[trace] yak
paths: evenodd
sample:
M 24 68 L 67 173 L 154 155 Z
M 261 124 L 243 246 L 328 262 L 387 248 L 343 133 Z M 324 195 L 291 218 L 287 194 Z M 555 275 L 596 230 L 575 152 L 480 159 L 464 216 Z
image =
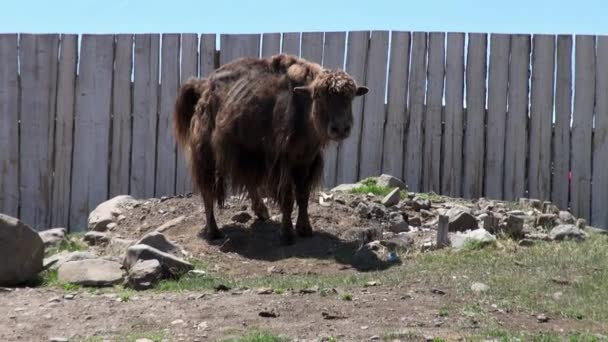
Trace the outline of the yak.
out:
M 311 192 L 319 185 L 323 170 L 323 150 L 331 141 L 338 142 L 348 137 L 353 125 L 352 102 L 355 97 L 365 95 L 369 88 L 360 85 L 342 69 L 326 69 L 317 64 L 292 55 L 280 54 L 265 58 L 240 58 L 223 65 L 204 78 L 190 78 L 178 89 L 173 116 L 173 127 L 177 144 L 183 151 L 189 163 L 194 186 L 200 192 L 207 220 L 200 234 L 209 241 L 223 236 L 218 228 L 214 214 L 214 203 L 223 206 L 228 190 L 247 193 L 251 201 L 252 210 L 259 220 L 269 220 L 269 212 L 262 198 L 267 197 L 279 206 L 282 214 L 280 237 L 282 243 L 288 245 L 296 241 L 291 217 L 295 200 L 298 210 L 295 232 L 302 237 L 311 237 L 313 233 L 308 214 L 308 203 Z

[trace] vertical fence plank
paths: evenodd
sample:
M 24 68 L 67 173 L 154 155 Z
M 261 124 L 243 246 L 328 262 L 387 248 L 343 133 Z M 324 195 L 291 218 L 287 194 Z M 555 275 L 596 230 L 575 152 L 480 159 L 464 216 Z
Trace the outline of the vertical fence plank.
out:
M 16 217 L 18 216 L 19 200 L 19 145 L 18 124 L 19 120 L 18 103 L 19 99 L 18 62 L 18 34 L 0 34 L 0 147 L 3 151 L 0 154 L 0 212 Z
M 298 56 L 300 55 L 300 32 L 289 32 L 287 33 L 283 33 L 282 40 L 282 47 L 281 49 L 282 53 L 290 54 Z
M 572 49 L 573 45 L 572 36 L 564 35 L 560 35 L 557 39 L 557 64 L 556 79 L 555 102 L 555 128 L 553 138 L 553 162 L 552 201 L 561 208 L 565 209 L 569 207 L 569 183 L 570 161 L 570 134 L 572 95 Z
M 220 64 L 222 65 L 239 58 L 250 57 L 258 58 L 260 53 L 260 34 L 222 34 L 220 37 Z
M 135 39 L 134 74 L 133 109 L 132 159 L 131 164 L 131 193 L 136 197 L 153 197 L 155 182 L 155 162 L 158 101 L 159 59 L 159 34 L 136 34 Z
M 346 32 L 325 32 L 325 38 L 323 52 L 323 67 L 331 69 L 343 69 L 344 65 L 344 61 L 346 37 Z M 323 185 L 326 187 L 331 187 L 336 185 L 337 160 L 338 146 L 334 141 L 326 149 L 324 157 L 324 168 Z
M 200 40 L 200 50 L 199 54 L 200 56 L 199 77 L 206 77 L 214 70 L 219 66 L 216 63 L 216 35 L 212 34 L 202 34 Z
M 555 65 L 555 36 L 549 35 L 535 35 L 533 39 L 531 92 L 530 107 L 530 139 L 528 176 L 529 186 L 529 197 L 545 200 L 550 199 L 551 183 L 551 148 L 553 104 Z
M 133 36 L 129 34 L 121 34 L 115 36 L 115 53 L 113 81 L 112 112 L 112 133 L 110 171 L 110 196 L 115 196 L 129 193 L 129 179 L 131 143 L 131 111 L 132 101 L 131 80 L 133 61 Z
M 503 182 L 506 122 L 507 112 L 508 79 L 509 71 L 510 36 L 506 34 L 492 34 L 491 39 L 488 84 L 488 103 L 486 145 L 485 168 L 485 196 L 494 199 L 502 199 L 503 195 Z
M 156 174 L 155 197 L 171 195 L 175 194 L 176 158 L 176 146 L 172 128 L 172 117 L 176 94 L 179 86 L 180 60 L 180 34 L 163 34 L 162 38 L 161 59 L 161 80 L 157 140 Z
M 320 64 L 322 64 L 323 53 L 324 43 L 324 32 L 302 32 L 301 53 L 301 57 L 310 61 Z
M 597 60 L 596 81 L 595 128 L 593 146 L 593 176 L 591 224 L 597 227 L 602 227 L 608 230 L 608 210 L 605 209 L 608 205 L 608 173 L 605 172 L 605 168 L 608 163 L 608 36 L 599 36 L 597 42 L 597 47 L 596 56 Z
M 520 197 L 524 196 L 525 190 L 527 143 L 527 132 L 529 87 L 530 49 L 530 35 L 511 35 L 511 54 L 509 78 L 507 128 L 506 132 L 504 165 L 505 169 L 504 174 L 504 199 L 509 200 L 514 200 Z
M 370 91 L 365 96 L 364 108 L 362 121 L 361 150 L 359 170 L 359 177 L 362 178 L 379 175 L 381 171 L 382 156 L 383 148 L 383 137 L 385 118 L 385 97 L 389 36 L 388 31 L 373 31 L 371 35 L 369 53 L 366 70 L 366 81 Z
M 576 37 L 575 58 L 575 86 L 572 137 L 572 164 L 571 205 L 572 211 L 575 216 L 590 220 L 591 200 L 591 173 L 592 139 L 592 130 L 595 94 L 595 73 L 596 69 L 595 46 L 595 36 L 582 35 Z
M 482 196 L 483 192 L 484 141 L 486 97 L 487 34 L 470 34 L 469 39 L 467 55 L 466 80 L 466 125 L 464 141 L 464 162 L 463 197 L 468 198 L 476 198 Z
M 114 40 L 114 35 L 83 35 L 81 42 L 80 62 L 75 109 L 74 150 L 71 195 L 70 222 L 70 230 L 75 231 L 86 230 L 86 220 L 89 212 L 95 208 L 98 204 L 107 199 L 108 191 L 108 173 L 109 147 L 112 99 L 113 50 Z
M 181 60 L 180 77 L 179 79 L 181 84 L 185 83 L 190 77 L 198 77 L 198 34 L 182 34 L 181 39 Z M 192 183 L 187 161 L 182 150 L 177 150 L 176 181 L 176 194 L 182 194 L 192 192 Z
M 54 163 L 54 173 L 52 199 L 51 203 L 52 207 L 52 217 L 51 226 L 56 227 L 67 227 L 69 222 L 69 216 L 72 158 L 75 90 L 75 82 L 77 65 L 78 43 L 78 35 L 62 35 L 60 42 L 60 54 L 57 87 L 56 124 Z
M 461 193 L 462 175 L 462 156 L 463 152 L 464 98 L 464 49 L 465 37 L 464 33 L 448 33 L 447 40 L 447 49 L 445 99 L 446 103 L 445 114 L 445 125 L 443 141 L 443 159 L 442 186 L 441 193 L 450 196 L 459 197 Z
M 262 36 L 262 52 L 261 57 L 266 58 L 274 55 L 280 53 L 281 48 L 280 44 L 281 44 L 281 33 L 264 33 Z
M 410 190 L 415 192 L 420 191 L 422 175 L 423 127 L 426 82 L 427 60 L 427 32 L 414 32 L 412 40 L 412 53 L 410 66 L 409 95 L 408 101 L 409 117 L 409 123 L 408 127 L 405 159 L 405 180 Z
M 382 172 L 393 175 L 397 177 L 401 177 L 403 173 L 403 166 L 405 129 L 406 125 L 408 112 L 406 107 L 408 92 L 409 66 L 409 57 L 411 36 L 409 32 L 399 32 L 393 31 L 391 38 L 390 58 L 388 78 L 387 103 L 387 117 L 384 134 L 383 151 Z
M 19 53 L 21 72 L 21 101 L 20 160 L 20 215 L 24 222 L 39 230 L 48 228 L 50 224 L 52 187 L 52 161 L 54 141 L 53 136 L 55 113 L 57 70 L 58 62 L 58 35 L 38 35 L 22 34 Z
M 441 154 L 442 124 L 443 97 L 444 93 L 445 61 L 445 33 L 433 32 L 429 34 L 427 95 L 425 119 L 425 130 L 423 164 L 423 191 L 432 191 L 440 193 Z
M 337 183 L 351 183 L 358 180 L 359 152 L 359 146 L 361 134 L 363 109 L 364 100 L 367 95 L 361 97 L 357 97 L 353 102 L 353 124 L 350 136 L 339 144 L 338 153 L 338 160 Z M 345 69 L 360 84 L 366 84 L 366 79 L 365 66 L 366 66 L 369 42 L 369 31 L 357 31 L 348 33 L 348 44 Z

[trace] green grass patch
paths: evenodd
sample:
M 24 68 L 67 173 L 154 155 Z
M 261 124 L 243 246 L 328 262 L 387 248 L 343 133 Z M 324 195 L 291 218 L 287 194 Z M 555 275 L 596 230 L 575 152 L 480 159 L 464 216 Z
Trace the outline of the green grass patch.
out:
M 605 337 L 582 332 L 562 336 L 551 333 L 542 333 L 534 334 L 518 332 L 514 332 L 503 330 L 488 330 L 490 331 L 471 337 L 465 338 L 465 341 L 476 342 L 486 341 L 486 340 L 490 339 L 503 342 L 518 342 L 522 341 L 543 342 L 594 342 L 607 341 L 608 339 Z
M 347 293 L 346 293 L 341 296 L 342 300 L 347 301 L 352 301 L 353 297 L 351 294 Z
M 71 252 L 79 251 L 83 251 L 87 249 L 87 246 L 80 241 L 79 236 L 82 234 L 74 235 L 76 234 L 71 234 L 67 236 L 66 235 L 66 239 L 62 240 L 60 244 L 56 247 L 50 248 L 45 251 L 45 254 L 47 257 L 64 251 Z
M 283 337 L 278 336 L 266 331 L 251 331 L 242 336 L 237 338 L 229 339 L 224 340 L 224 342 L 286 342 L 290 341 L 290 339 Z

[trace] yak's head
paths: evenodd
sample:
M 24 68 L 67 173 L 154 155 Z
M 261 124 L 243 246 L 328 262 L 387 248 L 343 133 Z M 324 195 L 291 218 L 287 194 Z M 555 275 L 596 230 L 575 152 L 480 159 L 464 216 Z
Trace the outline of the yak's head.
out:
M 368 92 L 368 88 L 364 86 L 358 86 L 354 80 L 346 72 L 339 70 L 330 70 L 324 69 L 319 72 L 309 85 L 294 88 L 295 93 L 310 97 L 312 101 L 311 110 L 311 117 L 316 130 L 319 135 L 325 139 L 337 141 L 343 140 L 349 136 L 353 123 L 352 103 L 355 97 L 364 95 Z

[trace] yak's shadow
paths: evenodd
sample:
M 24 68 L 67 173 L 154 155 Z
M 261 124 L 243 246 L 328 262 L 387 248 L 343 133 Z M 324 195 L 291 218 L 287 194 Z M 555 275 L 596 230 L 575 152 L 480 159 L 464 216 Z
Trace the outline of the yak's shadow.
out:
M 220 246 L 220 251 L 228 253 L 235 253 L 251 260 L 276 261 L 291 258 L 310 258 L 323 260 L 332 259 L 341 264 L 350 266 L 359 271 L 369 271 L 384 270 L 399 263 L 382 260 L 373 254 L 367 253 L 364 260 L 356 257 L 356 252 L 362 245 L 362 241 L 345 241 L 328 232 L 313 228 L 314 232 L 312 237 L 302 237 L 296 236 L 295 244 L 287 246 L 281 244 L 279 233 L 281 224 L 273 221 L 256 221 L 249 225 L 227 224 L 220 228 L 225 237 L 211 243 Z

